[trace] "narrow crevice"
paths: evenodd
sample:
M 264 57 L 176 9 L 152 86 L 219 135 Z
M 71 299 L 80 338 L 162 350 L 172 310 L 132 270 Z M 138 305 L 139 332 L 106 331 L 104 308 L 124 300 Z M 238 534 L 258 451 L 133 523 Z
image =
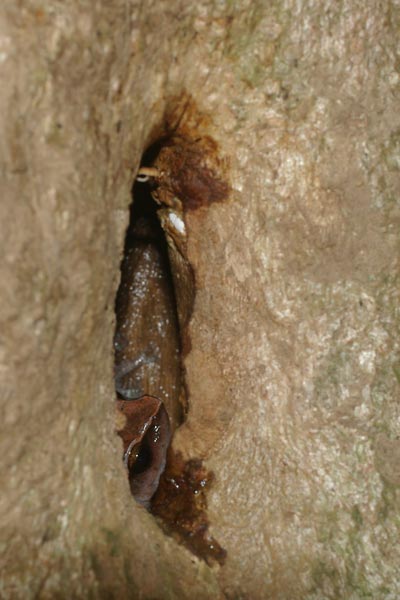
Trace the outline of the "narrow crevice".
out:
M 133 200 L 130 212 L 130 221 L 126 236 L 123 260 L 121 266 L 121 281 L 116 300 L 116 329 L 114 341 L 115 363 L 115 384 L 119 408 L 127 418 L 125 428 L 120 434 L 124 441 L 124 461 L 128 468 L 131 490 L 136 499 L 148 507 L 157 486 L 160 475 L 165 468 L 166 452 L 172 433 L 183 422 L 181 348 L 176 301 L 166 238 L 157 214 L 158 206 L 152 196 L 152 184 L 148 181 L 136 180 L 132 192 Z M 148 160 L 155 149 L 151 148 L 143 160 Z M 159 453 L 162 445 L 164 453 Z
M 123 459 L 128 471 L 130 487 L 135 500 L 153 513 L 164 530 L 208 562 L 225 560 L 225 552 L 208 533 L 206 493 L 214 477 L 203 466 L 202 461 L 195 457 L 187 461 L 171 445 L 174 433 L 184 422 L 189 408 L 183 362 L 191 346 L 188 330 L 195 297 L 195 276 L 187 257 L 186 212 L 206 208 L 210 203 L 222 201 L 228 188 L 214 173 L 208 160 L 217 146 L 209 139 L 175 132 L 171 136 L 161 138 L 145 152 L 132 193 L 132 202 L 121 270 L 121 281 L 116 300 L 116 329 L 114 341 L 115 361 L 115 384 L 118 410 L 125 416 L 123 428 L 118 431 L 123 443 Z

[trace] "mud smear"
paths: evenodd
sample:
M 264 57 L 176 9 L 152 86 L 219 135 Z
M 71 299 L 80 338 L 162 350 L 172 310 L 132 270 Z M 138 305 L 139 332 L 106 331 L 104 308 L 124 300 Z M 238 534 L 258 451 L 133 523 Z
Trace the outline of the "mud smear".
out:
M 162 519 L 162 526 L 166 532 L 182 543 L 190 550 L 211 565 L 214 560 L 223 565 L 227 553 L 209 533 L 209 522 L 207 516 L 207 502 L 206 495 L 214 479 L 214 475 L 203 467 L 202 461 L 195 459 L 184 462 L 180 453 L 176 453 L 170 448 L 167 460 L 167 467 L 161 477 L 158 489 L 151 502 L 151 512 Z

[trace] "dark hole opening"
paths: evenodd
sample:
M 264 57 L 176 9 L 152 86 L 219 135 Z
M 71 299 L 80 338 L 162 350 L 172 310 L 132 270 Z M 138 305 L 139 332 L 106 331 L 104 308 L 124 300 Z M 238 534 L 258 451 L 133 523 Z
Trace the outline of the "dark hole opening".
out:
M 144 472 L 151 466 L 152 458 L 152 452 L 147 439 L 146 435 L 137 453 L 137 457 L 133 466 L 130 470 L 130 476 L 138 475 Z
M 203 466 L 201 460 L 184 461 L 181 454 L 169 446 L 172 434 L 182 423 L 188 407 L 181 357 L 190 351 L 191 343 L 188 331 L 195 295 L 195 276 L 187 255 L 185 212 L 202 205 L 204 185 L 214 193 L 206 198 L 205 204 L 221 199 L 221 189 L 226 190 L 225 184 L 212 177 L 212 172 L 201 164 L 201 150 L 192 147 L 199 140 L 162 138 L 145 152 L 141 166 L 152 168 L 142 171 L 140 180 L 136 180 L 132 192 L 133 201 L 130 208 L 130 222 L 125 241 L 124 256 L 121 266 L 121 281 L 116 300 L 115 367 L 115 383 L 119 407 L 126 416 L 125 429 L 118 431 L 124 443 L 124 461 L 127 466 L 131 491 L 137 502 L 149 509 L 167 533 L 177 536 L 188 548 L 206 560 L 223 563 L 226 553 L 208 532 L 206 492 L 214 477 Z M 179 173 L 177 188 L 166 183 L 165 174 L 172 181 L 172 174 Z M 163 204 L 162 211 L 151 194 L 156 190 L 161 193 L 156 196 Z M 144 181 L 150 171 L 155 175 Z M 183 197 L 181 190 L 185 191 L 187 198 Z M 175 235 L 171 228 L 171 221 L 175 229 Z M 156 159 L 157 169 L 153 168 Z
M 118 400 L 133 402 L 143 396 L 157 398 L 163 403 L 169 418 L 172 433 L 183 421 L 181 345 L 174 285 L 166 238 L 157 214 L 159 207 L 151 195 L 156 186 L 154 178 L 144 182 L 136 180 L 132 190 L 132 203 L 130 209 L 130 221 L 125 240 L 124 255 L 121 265 L 121 280 L 116 299 L 116 329 L 114 341 L 115 363 L 115 383 Z M 132 489 L 132 479 L 151 468 L 157 475 L 157 469 L 164 470 L 165 459 L 159 451 L 153 454 L 144 434 L 135 463 L 128 468 Z M 142 166 L 150 166 L 164 143 L 160 140 L 144 154 Z M 132 430 L 132 440 L 141 427 L 140 414 L 134 418 L 138 421 L 127 424 Z M 165 444 L 166 438 L 170 439 L 170 430 L 166 431 L 161 430 L 159 446 Z

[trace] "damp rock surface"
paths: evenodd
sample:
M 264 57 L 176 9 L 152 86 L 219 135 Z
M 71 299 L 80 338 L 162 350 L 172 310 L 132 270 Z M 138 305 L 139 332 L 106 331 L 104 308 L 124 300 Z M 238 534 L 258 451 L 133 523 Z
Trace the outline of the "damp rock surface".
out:
M 399 598 L 399 394 L 399 107 L 398 2 L 290 0 L 187 3 L 182 1 L 44 2 L 23 0 L 0 7 L 0 124 L 1 217 L 0 398 L 2 404 L 0 489 L 0 597 L 7 599 L 38 598 L 239 599 L 316 600 L 371 597 L 378 600 Z M 187 255 L 195 276 L 196 292 L 184 364 L 189 406 L 187 418 L 174 437 L 174 449 L 187 461 L 198 459 L 215 477 L 206 501 L 210 533 L 226 551 L 225 563 L 209 565 L 160 529 L 151 515 L 133 502 L 122 463 L 113 377 L 114 306 L 134 176 L 144 150 L 162 134 L 168 114 L 178 112 L 175 123 L 192 131 L 198 127 L 217 144 L 231 191 L 225 199 L 186 213 Z M 180 111 L 187 97 L 195 99 L 195 113 Z

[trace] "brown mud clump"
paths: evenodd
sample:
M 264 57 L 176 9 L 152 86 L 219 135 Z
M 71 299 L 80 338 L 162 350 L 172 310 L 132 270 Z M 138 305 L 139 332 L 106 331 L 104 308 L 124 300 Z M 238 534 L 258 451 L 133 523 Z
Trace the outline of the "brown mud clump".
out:
M 210 564 L 215 561 L 222 565 L 226 557 L 226 552 L 208 532 L 209 524 L 206 513 L 207 509 L 206 494 L 213 480 L 213 474 L 205 469 L 201 460 L 193 459 L 185 462 L 180 453 L 175 453 L 170 449 L 168 455 L 166 470 L 161 477 L 158 489 L 151 501 L 151 512 L 162 520 L 161 523 L 166 532 L 183 544 L 192 552 Z
M 174 198 L 178 198 L 181 202 L 184 209 L 190 211 L 205 207 L 217 202 L 222 202 L 228 197 L 229 187 L 219 174 L 223 166 L 217 155 L 217 147 L 216 142 L 206 135 L 196 139 L 182 135 L 175 135 L 167 141 L 161 150 L 154 164 L 160 174 L 158 180 L 158 188 L 155 194 L 161 203 L 170 205 Z

